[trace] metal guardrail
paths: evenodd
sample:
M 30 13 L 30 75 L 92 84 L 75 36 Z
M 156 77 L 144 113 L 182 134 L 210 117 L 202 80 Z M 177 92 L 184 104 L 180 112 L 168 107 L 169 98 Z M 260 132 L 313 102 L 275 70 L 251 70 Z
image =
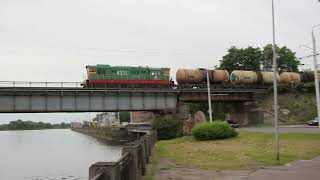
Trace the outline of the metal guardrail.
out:
M 0 87 L 55 87 L 66 88 L 70 87 L 75 88 L 82 88 L 82 84 L 85 82 L 56 82 L 38 81 L 33 81 L 35 82 L 27 81 L 0 81 Z
M 107 92 L 111 91 L 124 92 L 153 92 L 176 93 L 192 93 L 207 92 L 207 88 L 186 88 L 188 87 L 180 88 L 138 88 L 121 88 L 99 87 L 83 87 L 83 82 L 55 82 L 33 81 L 35 82 L 27 81 L 0 81 L 0 91 L 10 91 L 10 88 L 17 92 L 20 91 L 40 91 L 38 92 L 45 91 L 47 92 L 52 91 L 63 91 L 68 92 L 66 91 L 74 92 L 72 91 L 80 92 L 85 91 L 96 92 L 103 91 Z M 256 87 L 229 86 L 213 85 L 211 89 L 212 93 L 253 93 L 265 92 L 269 89 L 265 89 Z M 228 95 L 226 94 L 215 94 L 218 95 Z

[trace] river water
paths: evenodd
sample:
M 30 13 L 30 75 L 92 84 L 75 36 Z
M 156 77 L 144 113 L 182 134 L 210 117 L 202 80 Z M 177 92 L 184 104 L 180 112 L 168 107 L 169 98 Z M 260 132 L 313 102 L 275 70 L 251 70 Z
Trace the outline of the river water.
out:
M 94 163 L 100 161 L 115 161 L 121 157 L 121 148 L 119 147 L 106 145 L 93 138 L 67 129 L 62 130 L 40 130 L 18 131 L 0 131 L 0 180 L 87 180 L 88 176 L 89 166 Z

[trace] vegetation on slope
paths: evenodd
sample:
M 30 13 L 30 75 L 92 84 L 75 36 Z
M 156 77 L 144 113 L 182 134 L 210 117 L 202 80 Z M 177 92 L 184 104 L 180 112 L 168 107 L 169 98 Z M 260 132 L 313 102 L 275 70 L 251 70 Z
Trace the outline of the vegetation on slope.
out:
M 287 123 L 304 123 L 316 117 L 316 103 L 315 94 L 307 93 L 281 93 L 279 94 L 279 98 L 278 100 L 280 109 L 279 113 L 280 117 L 281 118 L 287 121 Z M 273 110 L 273 98 L 272 93 L 270 96 L 259 103 L 259 107 L 267 111 L 272 112 Z M 266 117 L 265 122 L 269 121 Z M 274 117 L 270 116 L 270 120 Z

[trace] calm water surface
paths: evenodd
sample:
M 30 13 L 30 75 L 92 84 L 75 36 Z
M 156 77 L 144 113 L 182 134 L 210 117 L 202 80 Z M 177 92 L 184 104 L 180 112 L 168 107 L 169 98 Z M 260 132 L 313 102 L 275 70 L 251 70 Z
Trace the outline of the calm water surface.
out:
M 102 143 L 91 137 L 74 132 L 68 129 L 63 130 L 42 130 L 20 131 L 0 131 L 0 180 L 82 180 L 88 180 L 88 171 L 90 165 L 98 161 L 116 161 L 121 156 L 121 147 L 109 146 Z

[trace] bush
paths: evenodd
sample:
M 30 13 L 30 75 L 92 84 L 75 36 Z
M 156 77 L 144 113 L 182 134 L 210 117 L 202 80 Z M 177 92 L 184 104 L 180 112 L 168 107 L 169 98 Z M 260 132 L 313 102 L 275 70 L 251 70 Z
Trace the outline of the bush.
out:
M 167 117 L 163 118 L 159 118 L 153 121 L 153 130 L 154 128 L 157 132 L 158 141 L 159 140 L 167 140 L 176 138 L 182 136 L 182 122 L 179 120 L 175 118 L 170 118 Z
M 202 140 L 200 141 L 206 140 L 223 139 L 233 137 L 238 135 L 234 128 L 230 127 L 230 126 L 228 123 L 220 121 L 214 121 L 216 122 L 208 123 L 204 123 L 198 124 L 192 129 L 192 133 L 193 137 L 197 140 Z
M 315 83 L 311 82 L 312 83 L 301 83 L 296 86 L 297 91 L 301 92 L 302 93 L 315 93 Z

